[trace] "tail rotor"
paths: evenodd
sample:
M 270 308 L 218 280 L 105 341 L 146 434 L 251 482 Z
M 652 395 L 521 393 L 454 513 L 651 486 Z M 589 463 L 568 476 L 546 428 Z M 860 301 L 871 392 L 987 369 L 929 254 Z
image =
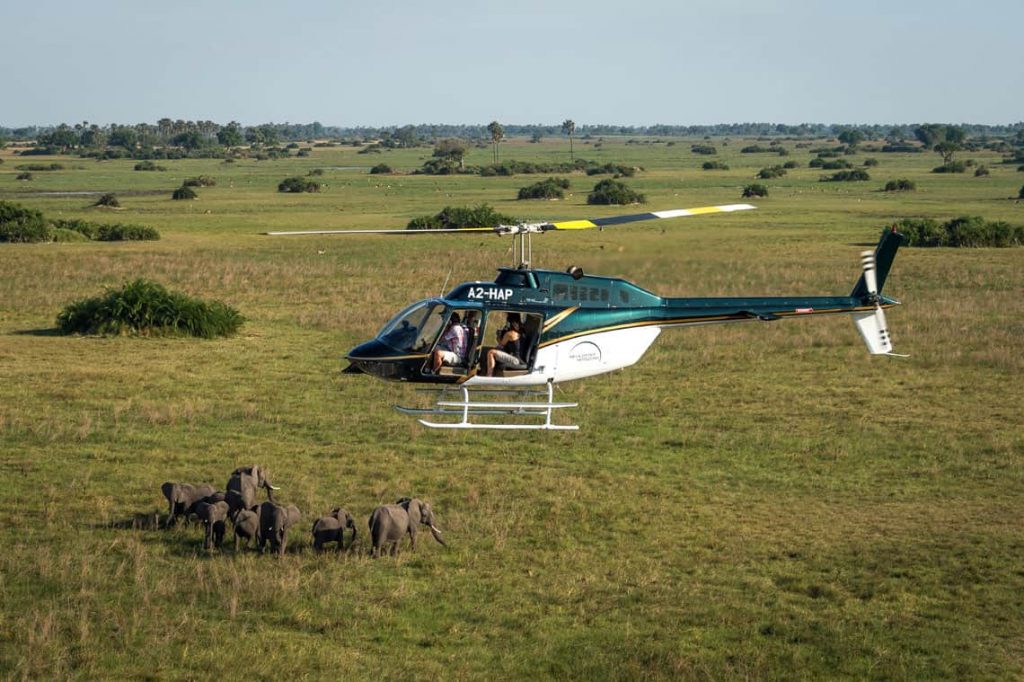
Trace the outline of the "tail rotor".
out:
M 905 357 L 894 353 L 890 332 L 884 311 L 881 305 L 882 300 L 879 294 L 875 252 L 871 251 L 863 251 L 861 257 L 863 272 L 863 282 L 865 286 L 868 300 L 874 304 L 874 311 L 854 313 L 853 317 L 856 325 L 871 354 Z

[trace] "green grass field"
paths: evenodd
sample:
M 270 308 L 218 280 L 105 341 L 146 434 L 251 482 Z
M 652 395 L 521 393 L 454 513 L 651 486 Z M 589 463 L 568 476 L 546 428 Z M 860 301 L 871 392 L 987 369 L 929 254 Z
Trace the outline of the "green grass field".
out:
M 486 279 L 511 260 L 511 242 L 493 237 L 265 238 L 266 229 L 386 228 L 448 206 L 489 202 L 497 211 L 531 219 L 571 219 L 633 211 L 584 204 L 597 178 L 573 173 L 570 198 L 555 202 L 517 202 L 516 190 L 543 177 L 411 176 L 430 148 L 367 155 L 339 146 L 277 161 L 161 160 L 167 172 L 135 172 L 132 162 L 0 155 L 0 198 L 42 210 L 47 216 L 152 225 L 163 239 L 138 243 L 0 244 L 0 517 L 5 520 L 0 566 L 0 674 L 7 678 L 654 679 L 1010 679 L 1024 677 L 1024 321 L 1024 249 L 903 249 L 885 289 L 905 303 L 888 314 L 899 358 L 869 357 L 850 319 L 831 318 L 666 331 L 641 363 L 626 371 L 560 387 L 562 396 L 578 402 L 579 433 L 433 433 L 390 408 L 414 395 L 407 387 L 339 374 L 344 352 L 373 333 L 402 306 L 463 280 Z M 737 153 L 750 140 L 714 141 L 731 171 L 702 171 L 688 139 L 668 144 L 607 138 L 598 150 L 577 140 L 577 157 L 645 167 L 625 183 L 649 196 L 645 211 L 735 202 L 760 168 L 791 159 L 803 166 L 774 181 L 757 211 L 534 239 L 536 266 L 620 276 L 670 296 L 845 294 L 859 275 L 859 252 L 896 218 L 972 215 L 1024 224 L 1024 205 L 1014 201 L 1024 177 L 990 153 L 964 154 L 992 168 L 990 177 L 932 174 L 938 155 L 861 153 L 879 159 L 868 183 L 819 183 L 808 150 L 787 142 L 790 157 Z M 203 552 L 200 528 L 155 530 L 151 519 L 167 510 L 159 488 L 164 480 L 223 484 L 236 465 L 268 466 L 283 500 L 304 512 L 285 557 Z M 237 337 L 221 340 L 63 337 L 53 332 L 62 306 L 139 276 L 236 307 L 248 320 Z M 375 561 L 368 558 L 365 519 L 376 505 L 407 495 L 429 499 L 449 543 L 445 549 L 421 533 L 418 551 Z M 308 530 L 313 519 L 341 504 L 360 519 L 360 538 L 352 555 L 314 555 Z M 503 144 L 503 159 L 568 160 L 565 140 Z M 321 194 L 279 195 L 278 181 L 323 167 Z M 204 174 L 218 181 L 192 202 L 169 200 L 184 178 Z M 66 168 L 17 182 L 15 165 L 52 161 Z M 95 197 L 67 192 L 117 192 L 123 210 L 89 208 Z M 879 188 L 896 177 L 916 181 L 916 193 L 882 193 Z M 367 169 L 383 160 L 401 174 L 371 177 Z M 489 163 L 490 147 L 472 150 L 468 163 Z

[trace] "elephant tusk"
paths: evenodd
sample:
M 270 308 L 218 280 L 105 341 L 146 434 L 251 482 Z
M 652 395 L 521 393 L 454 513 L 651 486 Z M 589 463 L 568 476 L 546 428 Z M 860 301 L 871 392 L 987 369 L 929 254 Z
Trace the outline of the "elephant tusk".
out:
M 436 526 L 432 525 L 430 525 L 430 529 L 434 532 L 438 534 L 442 534 L 442 533 Z
M 268 484 L 270 489 L 273 490 L 279 490 L 280 488 L 276 486 L 270 485 Z

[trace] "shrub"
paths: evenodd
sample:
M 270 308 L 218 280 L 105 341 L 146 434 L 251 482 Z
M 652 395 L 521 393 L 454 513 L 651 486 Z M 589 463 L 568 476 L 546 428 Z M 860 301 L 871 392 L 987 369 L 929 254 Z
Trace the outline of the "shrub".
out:
M 160 236 L 157 230 L 153 227 L 130 224 L 112 224 L 110 225 L 101 225 L 97 226 L 96 237 L 96 241 L 128 241 L 159 240 Z
M 775 153 L 776 150 L 768 147 L 764 147 L 757 145 L 749 145 L 740 149 L 740 152 L 748 154 L 755 153 Z
M 195 199 L 199 196 L 191 187 L 183 186 L 175 190 L 172 194 L 172 200 L 190 200 Z
M 446 207 L 435 216 L 423 216 L 415 218 L 409 222 L 406 229 L 413 230 L 442 229 L 459 229 L 471 227 L 492 227 L 503 224 L 515 224 L 519 222 L 516 218 L 496 213 L 492 207 L 486 204 L 482 204 L 473 208 L 459 207 Z
M 1024 172 L 1024 165 L 1022 165 L 1017 167 L 1017 171 L 1020 172 Z
M 990 170 L 985 166 L 983 165 L 976 168 L 974 175 L 976 177 L 981 177 L 990 175 Z
M 369 170 L 370 174 L 388 174 L 393 173 L 393 170 L 388 164 L 382 163 L 374 166 Z
M 49 164 L 23 164 L 15 167 L 16 170 L 31 171 L 41 172 L 63 170 L 64 166 L 58 163 L 51 163 Z
M 306 174 L 309 176 L 316 177 L 323 176 L 324 172 L 323 168 L 316 168 L 311 170 Z
M 308 192 L 319 192 L 322 186 L 320 183 L 300 177 L 296 176 L 284 179 L 277 187 L 279 192 L 295 193 Z
M 835 170 L 852 168 L 852 164 L 848 161 L 844 159 L 834 159 L 826 160 L 822 157 L 818 157 L 809 161 L 809 167 L 814 168 L 820 168 L 824 170 Z
M 201 176 L 184 180 L 182 186 L 185 187 L 211 187 L 216 185 L 216 180 L 209 176 Z
M 81 219 L 59 219 L 51 222 L 55 229 L 65 231 L 73 231 L 78 233 L 89 240 L 95 239 L 97 230 L 97 225 Z
M 932 169 L 932 173 L 964 173 L 967 167 L 965 162 L 961 161 L 954 161 Z
M 25 243 L 49 241 L 51 237 L 51 229 L 40 211 L 27 208 L 11 202 L 0 201 L 0 242 Z
M 183 335 L 211 338 L 234 334 L 245 320 L 235 309 L 219 302 L 206 302 L 178 292 L 172 292 L 157 283 L 141 278 L 123 285 L 119 290 L 110 289 L 103 296 L 79 300 L 67 305 L 57 318 L 57 325 L 63 333 L 97 334 L 164 335 Z
M 623 183 L 610 179 L 605 179 L 597 184 L 587 198 L 587 203 L 591 205 L 623 205 L 646 202 L 645 196 L 629 188 Z
M 1018 196 L 1018 198 L 1023 199 L 1024 199 L 1024 186 L 1022 186 Z
M 33 178 L 33 174 L 30 172 L 22 172 L 16 175 L 16 180 L 27 181 L 31 181 Z
M 691 146 L 691 152 L 696 154 L 707 155 L 713 155 L 717 154 L 717 149 L 711 145 L 696 144 Z
M 897 225 L 899 231 L 906 237 L 909 246 L 928 247 L 1005 247 L 1024 245 L 1024 227 L 1015 227 L 1001 221 L 989 222 L 978 216 L 963 216 L 943 223 L 930 219 L 903 219 Z
M 790 160 L 785 162 L 782 166 L 782 168 L 787 169 L 794 169 L 799 167 L 798 162 L 794 160 Z
M 564 190 L 569 188 L 569 179 L 552 177 L 545 180 L 526 187 L 521 188 L 518 193 L 518 200 L 537 199 L 559 199 L 564 198 Z
M 729 170 L 729 166 L 722 162 L 714 161 L 703 162 L 702 166 L 703 170 Z
M 873 167 L 879 164 L 878 160 L 872 157 L 864 159 L 863 165 L 866 167 Z
M 768 190 L 766 186 L 762 184 L 750 184 L 745 187 L 742 193 L 742 197 L 746 198 L 763 197 L 768 197 Z
M 908 179 L 898 179 L 887 182 L 883 190 L 887 192 L 904 191 L 912 191 L 916 190 L 916 186 L 914 182 Z
M 601 165 L 592 165 L 586 168 L 586 175 L 612 174 L 616 177 L 633 177 L 637 169 L 634 167 L 626 166 L 619 164 L 608 163 Z
M 865 181 L 870 180 L 870 175 L 862 169 L 855 169 L 851 170 L 842 170 L 830 176 L 822 176 L 820 179 L 821 182 L 836 182 L 859 181 Z
M 94 206 L 115 208 L 120 207 L 120 203 L 116 196 L 112 193 L 105 193 L 95 202 Z
M 771 167 L 763 168 L 758 172 L 757 177 L 761 179 L 771 179 L 781 177 L 786 175 L 787 171 L 780 166 L 773 166 Z
M 134 165 L 134 171 L 167 171 L 165 167 L 157 165 L 152 160 L 144 160 Z

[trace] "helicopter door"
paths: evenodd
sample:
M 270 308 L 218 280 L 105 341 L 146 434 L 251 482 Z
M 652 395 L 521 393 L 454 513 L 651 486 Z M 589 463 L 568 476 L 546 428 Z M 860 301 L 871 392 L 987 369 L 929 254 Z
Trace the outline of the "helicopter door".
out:
M 459 358 L 457 362 L 451 362 L 451 358 L 446 358 L 437 374 L 462 375 L 467 374 L 474 358 L 476 344 L 479 336 L 479 311 L 468 309 L 448 309 L 438 316 L 439 328 L 423 369 L 433 371 L 434 352 L 440 350 L 456 353 Z M 462 333 L 451 331 L 451 323 L 455 315 L 459 316 L 457 324 L 462 327 Z M 452 346 L 458 345 L 459 335 L 464 339 L 464 344 L 461 349 Z M 444 324 L 439 324 L 442 319 Z

